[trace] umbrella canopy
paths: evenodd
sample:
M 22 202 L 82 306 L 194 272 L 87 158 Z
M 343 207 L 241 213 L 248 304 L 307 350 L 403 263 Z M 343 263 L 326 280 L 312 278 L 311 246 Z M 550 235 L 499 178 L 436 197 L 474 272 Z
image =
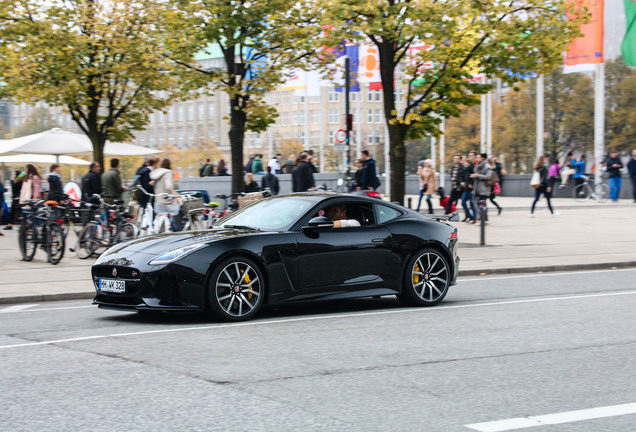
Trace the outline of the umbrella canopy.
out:
M 0 141 L 0 154 L 22 154 L 26 153 L 35 154 L 61 155 L 68 154 L 92 154 L 93 150 L 92 143 L 86 135 L 62 130 L 58 127 L 51 130 L 9 140 Z M 160 153 L 162 151 L 129 144 L 106 142 L 104 150 L 104 154 L 109 156 L 122 155 L 146 155 Z
M 23 154 L 19 155 L 0 156 L 0 163 L 13 164 L 29 163 L 40 164 L 51 164 L 56 163 L 66 165 L 90 165 L 91 162 L 68 156 L 45 155 L 41 154 Z

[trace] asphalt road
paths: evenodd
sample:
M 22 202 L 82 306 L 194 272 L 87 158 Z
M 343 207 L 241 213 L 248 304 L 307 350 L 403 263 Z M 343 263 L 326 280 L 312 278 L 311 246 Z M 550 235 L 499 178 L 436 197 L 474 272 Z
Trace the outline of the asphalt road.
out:
M 621 270 L 462 278 L 439 307 L 422 309 L 405 308 L 393 298 L 369 299 L 265 311 L 257 320 L 239 324 L 210 323 L 201 315 L 134 314 L 99 310 L 84 301 L 10 305 L 0 307 L 0 431 L 216 431 L 418 431 L 525 430 L 510 428 L 531 425 L 533 431 L 634 431 L 636 417 L 636 269 Z

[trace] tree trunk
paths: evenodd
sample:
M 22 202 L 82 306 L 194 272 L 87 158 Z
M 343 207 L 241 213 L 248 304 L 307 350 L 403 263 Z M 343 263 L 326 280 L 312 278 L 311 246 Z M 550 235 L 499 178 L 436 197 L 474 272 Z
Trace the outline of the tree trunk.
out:
M 104 156 L 104 148 L 106 140 L 105 136 L 97 132 L 91 132 L 88 136 L 92 144 L 93 150 L 93 157 L 92 161 L 98 162 L 101 165 L 103 173 L 105 171 Z
M 245 112 L 239 107 L 239 96 L 236 95 L 232 97 L 230 104 L 231 106 L 229 138 L 231 150 L 232 170 L 232 193 L 238 193 L 244 191 L 243 168 L 243 152 L 246 117 Z
M 390 200 L 397 203 L 404 205 L 405 185 L 406 146 L 404 141 L 406 129 L 401 125 L 389 125 L 390 152 L 389 150 L 391 165 L 391 174 Z

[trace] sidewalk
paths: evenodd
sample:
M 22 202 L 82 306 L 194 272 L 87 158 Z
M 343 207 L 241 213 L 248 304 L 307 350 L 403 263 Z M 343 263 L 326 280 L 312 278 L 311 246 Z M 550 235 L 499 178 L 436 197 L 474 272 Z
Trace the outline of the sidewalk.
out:
M 501 197 L 496 200 L 504 209 L 501 215 L 497 216 L 490 203 L 490 222 L 486 227 L 486 246 L 480 247 L 480 226 L 457 222 L 452 224 L 458 228 L 460 244 L 460 276 L 500 273 L 512 273 L 621 267 L 636 267 L 636 205 L 626 200 L 616 204 L 610 203 L 599 204 L 594 202 L 578 203 L 570 199 L 554 199 L 553 206 L 560 216 L 551 217 L 543 199 L 535 210 L 536 218 L 528 218 L 531 198 L 511 198 Z M 0 237 L 0 303 L 40 302 L 52 300 L 79 299 L 91 299 L 94 293 L 90 276 L 90 267 L 95 259 L 81 260 L 68 250 L 59 265 L 47 264 L 45 251 L 38 249 L 32 262 L 21 262 L 17 238 L 19 233 L 15 230 L 2 232 L 5 236 Z M 67 247 L 73 247 L 76 239 L 71 232 L 67 238 Z M 441 213 L 436 199 L 435 211 Z M 417 197 L 413 196 L 413 204 L 417 205 Z M 459 212 L 463 219 L 463 209 Z

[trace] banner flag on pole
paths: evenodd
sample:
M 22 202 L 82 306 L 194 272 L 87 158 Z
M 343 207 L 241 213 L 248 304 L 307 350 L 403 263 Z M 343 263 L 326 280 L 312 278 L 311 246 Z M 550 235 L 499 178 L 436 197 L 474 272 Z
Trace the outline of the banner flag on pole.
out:
M 382 89 L 382 85 L 380 73 L 380 64 L 378 48 L 374 45 L 360 45 L 360 61 L 358 77 L 358 82 L 363 83 L 369 83 L 369 90 L 378 90 Z
M 604 30 L 603 26 L 604 14 L 604 0 L 577 0 L 578 3 L 585 3 L 588 7 L 590 14 L 590 22 L 579 27 L 584 36 L 577 38 L 572 41 L 566 53 L 565 65 L 563 73 L 569 73 L 587 71 L 593 71 L 596 67 L 593 65 L 604 63 L 603 52 L 603 48 Z
M 626 32 L 621 47 L 622 55 L 627 65 L 632 67 L 636 66 L 636 0 L 624 0 L 626 20 Z
M 344 83 L 345 79 L 344 74 L 345 60 L 346 56 L 350 59 L 349 64 L 350 88 L 349 92 L 360 92 L 360 87 L 357 80 L 358 74 L 358 68 L 359 64 L 358 57 L 359 46 L 349 42 L 345 42 L 343 48 L 342 44 L 335 48 L 333 52 L 336 58 L 336 70 L 334 76 L 334 81 L 336 84 L 335 92 L 344 92 Z

